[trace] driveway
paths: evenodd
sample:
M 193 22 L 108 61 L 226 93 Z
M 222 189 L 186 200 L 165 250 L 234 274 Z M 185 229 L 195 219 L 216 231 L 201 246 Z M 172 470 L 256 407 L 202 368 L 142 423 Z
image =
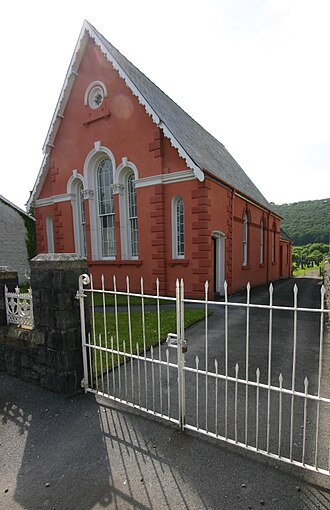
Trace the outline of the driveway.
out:
M 190 432 L 180 433 L 175 426 L 109 400 L 89 394 L 66 399 L 0 373 L 0 508 L 7 510 L 29 509 L 83 510 L 112 509 L 215 509 L 233 510 L 265 508 L 280 510 L 330 509 L 330 478 L 292 467 L 263 457 Z M 299 336 L 299 349 L 297 353 L 298 381 L 304 376 L 300 373 L 305 368 L 312 380 L 315 362 L 317 358 L 315 333 L 318 327 L 315 321 L 307 318 L 303 322 Z M 274 347 L 274 381 L 280 366 L 290 370 L 292 359 L 288 357 L 291 325 L 278 317 L 280 347 Z M 251 327 L 251 378 L 256 366 L 260 365 L 263 374 L 268 358 L 258 354 L 264 349 L 265 337 L 268 329 L 261 319 L 257 318 L 258 326 Z M 230 326 L 236 333 L 230 337 L 237 345 L 231 349 L 228 363 L 231 374 L 238 357 L 244 374 L 244 328 L 238 329 L 244 315 L 238 311 L 230 318 Z M 209 366 L 215 353 L 219 359 L 223 358 L 221 323 L 223 312 L 217 308 L 209 320 Z M 203 323 L 187 330 L 188 348 L 186 364 L 192 366 L 197 352 L 201 359 L 201 364 L 205 363 L 203 335 Z M 304 282 L 299 281 L 301 306 L 315 305 L 320 285 L 319 279 Z M 187 420 L 194 423 L 196 394 L 192 379 L 186 378 L 187 402 Z M 275 286 L 275 302 L 287 303 L 291 293 L 292 281 L 284 281 Z M 256 289 L 252 295 L 252 301 L 265 300 L 265 289 Z M 329 339 L 327 335 L 324 374 L 329 375 L 327 362 Z M 174 369 L 171 373 L 174 391 L 176 383 Z M 243 408 L 245 393 L 237 398 Z M 205 384 L 205 379 L 200 378 L 200 392 Z M 149 385 L 149 402 L 152 398 L 153 388 Z M 244 296 L 236 296 L 234 300 L 244 302 Z M 201 398 L 201 421 L 205 401 Z M 258 339 L 258 328 L 264 333 Z M 233 414 L 231 410 L 229 420 L 230 424 Z

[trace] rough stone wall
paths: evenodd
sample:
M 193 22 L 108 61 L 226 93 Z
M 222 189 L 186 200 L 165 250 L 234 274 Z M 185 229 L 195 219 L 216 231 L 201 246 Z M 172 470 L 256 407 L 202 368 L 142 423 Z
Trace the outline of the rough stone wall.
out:
M 6 326 L 0 324 L 0 370 L 5 371 L 11 375 L 33 383 L 51 391 L 67 395 L 71 395 L 81 391 L 81 382 L 83 375 L 81 340 L 80 307 L 76 296 L 79 275 L 87 272 L 87 260 L 73 254 L 42 254 L 31 260 L 31 284 L 33 296 L 34 324 L 34 329 L 29 331 L 18 328 L 14 325 Z M 86 316 L 88 319 L 88 310 L 86 302 Z M 11 273 L 7 272 L 7 281 Z
M 0 200 L 0 266 L 10 266 L 16 270 L 17 270 L 20 284 L 27 281 L 25 274 L 29 275 L 30 271 L 26 244 L 25 240 L 26 236 L 26 227 L 23 219 L 17 211 Z

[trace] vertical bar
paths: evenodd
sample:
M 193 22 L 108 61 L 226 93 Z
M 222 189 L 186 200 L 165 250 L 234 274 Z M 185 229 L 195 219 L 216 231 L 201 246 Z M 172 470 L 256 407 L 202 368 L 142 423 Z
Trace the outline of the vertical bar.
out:
M 184 430 L 184 420 L 183 397 L 183 387 L 182 389 L 183 381 L 182 353 L 182 319 L 183 311 L 181 298 L 182 292 L 182 279 L 181 281 L 181 286 L 178 279 L 176 281 L 176 296 L 177 330 L 177 359 L 178 381 L 178 402 L 179 418 L 179 422 L 180 430 Z
M 152 400 L 153 410 L 155 414 L 155 384 L 154 365 L 154 349 L 152 345 L 151 348 L 151 360 L 152 378 Z
M 116 398 L 116 381 L 115 374 L 114 355 L 114 342 L 112 334 L 110 338 L 111 350 L 111 356 L 112 370 L 113 388 L 114 395 Z
M 105 291 L 105 283 L 104 276 L 102 273 L 101 277 L 102 297 L 103 315 L 103 319 L 104 339 L 104 343 L 106 346 L 107 342 L 107 321 L 106 312 Z M 104 386 L 103 375 L 104 377 L 103 370 L 103 362 L 102 365 L 102 370 L 101 368 L 102 376 L 102 388 L 104 394 Z M 103 353 L 101 350 L 101 362 L 103 359 Z M 101 339 L 101 334 L 100 337 L 100 346 L 102 346 Z M 107 352 L 106 355 L 107 357 Z M 108 376 L 108 371 L 107 374 Z
M 282 394 L 283 386 L 283 377 L 282 373 L 280 373 L 279 378 L 279 386 L 280 390 L 279 395 L 279 415 L 278 434 L 278 456 L 281 457 L 281 447 L 282 427 L 282 398 L 283 392 Z
M 224 285 L 225 301 L 225 438 L 228 439 L 228 304 L 227 287 L 227 283 L 225 280 Z
M 182 426 L 184 429 L 186 417 L 185 410 L 185 373 L 184 369 L 185 365 L 185 354 L 183 351 L 183 345 L 185 341 L 184 315 L 184 282 L 182 278 L 180 288 L 181 292 L 180 293 L 181 307 L 180 305 L 181 313 L 181 374 L 182 378 L 181 393 L 181 407 L 182 411 L 181 420 Z
M 99 390 L 98 377 L 97 360 L 97 354 L 96 343 L 96 339 L 94 335 L 93 342 L 93 346 L 94 364 L 95 376 L 96 388 L 97 392 Z
M 128 401 L 128 389 L 127 372 L 127 368 L 126 349 L 126 342 L 124 338 L 123 343 L 124 362 L 124 374 L 125 392 L 125 399 L 127 403 Z
M 197 354 L 195 358 L 196 370 L 196 425 L 198 431 L 199 429 L 199 358 Z
M 103 361 L 102 346 L 101 334 L 100 332 L 98 339 L 99 337 L 99 356 L 100 362 L 101 380 L 101 384 L 102 392 L 104 395 L 104 382 L 103 365 Z
M 129 339 L 129 347 L 130 351 L 129 351 L 131 355 L 130 360 L 131 382 L 131 394 L 132 404 L 134 401 L 134 383 L 133 364 L 133 360 L 132 356 L 133 352 L 132 341 L 132 334 L 131 317 L 130 296 L 129 281 L 127 277 L 127 299 L 128 317 Z
M 290 430 L 290 462 L 293 458 L 293 437 L 294 415 L 294 399 L 295 385 L 296 363 L 296 357 L 297 335 L 297 302 L 298 288 L 295 283 L 293 291 L 294 293 L 294 330 L 293 349 L 292 372 L 292 383 L 291 387 L 292 391 L 291 402 Z
M 305 465 L 305 457 L 306 441 L 306 437 L 307 417 L 307 406 L 308 386 L 308 379 L 309 378 L 305 377 L 304 382 L 305 391 L 304 404 L 303 427 L 303 447 L 302 460 L 302 464 Z
M 90 381 L 90 385 L 91 389 L 94 389 L 93 381 L 93 377 L 92 360 L 92 354 L 91 341 L 91 337 L 89 332 L 88 335 L 88 340 L 89 346 L 88 350 L 89 358 L 89 365 Z
M 274 285 L 270 284 L 269 289 L 269 307 L 270 305 L 269 314 L 269 328 L 268 351 L 268 381 L 267 412 L 267 443 L 266 450 L 269 454 L 270 432 L 270 406 L 271 394 L 270 390 L 271 384 L 271 373 L 272 369 L 271 365 L 272 359 L 272 314 L 273 308 L 272 310 L 273 302 L 273 286 Z
M 94 361 L 95 377 L 95 381 L 96 389 L 98 392 L 98 376 L 97 365 L 96 361 L 97 355 L 95 347 L 96 345 L 96 333 L 95 316 L 94 297 L 93 278 L 91 274 L 90 279 L 91 298 L 92 312 L 92 323 L 93 343 L 93 355 Z
M 207 280 L 205 283 L 205 429 L 207 433 L 208 431 L 208 289 L 209 285 Z
M 78 282 L 79 286 L 78 296 L 79 296 L 80 311 L 81 327 L 82 349 L 83 358 L 84 380 L 84 389 L 86 393 L 88 386 L 89 383 L 87 361 L 86 342 L 86 329 L 85 318 L 84 299 L 85 295 L 84 294 L 84 290 L 83 286 L 88 284 L 90 280 L 88 275 L 84 274 L 79 276 Z M 7 312 L 7 298 L 6 296 L 6 314 Z M 5 292 L 9 292 L 6 286 L 5 287 Z M 8 314 L 7 316 L 7 324 L 8 322 Z M 92 381 L 92 374 L 91 379 Z
M 214 360 L 215 368 L 215 376 L 216 374 L 215 381 L 215 431 L 216 437 L 218 434 L 218 363 L 217 359 Z
M 121 367 L 119 351 L 120 351 L 119 338 L 118 312 L 117 297 L 116 278 L 114 274 L 113 278 L 114 296 L 115 317 L 116 339 L 117 349 L 118 371 L 118 390 L 119 398 L 121 398 Z
M 323 352 L 323 345 L 324 323 L 324 304 L 325 288 L 322 284 L 321 291 L 321 302 L 320 315 L 321 313 L 320 320 L 320 331 L 319 354 L 318 379 L 318 399 L 320 399 L 321 394 L 321 382 L 322 374 Z M 315 466 L 317 469 L 318 461 L 318 454 L 319 432 L 320 406 L 320 400 L 318 400 L 317 403 L 316 423 L 315 442 Z
M 159 294 L 160 290 L 159 281 L 158 277 L 156 281 L 157 301 L 157 320 L 158 342 L 158 347 L 159 363 L 159 377 L 160 409 L 160 414 L 163 415 L 162 389 L 162 366 L 161 361 L 162 357 L 161 350 L 161 334 L 160 313 L 160 303 Z
M 166 349 L 166 353 L 167 369 L 167 398 L 168 415 L 169 419 L 171 417 L 170 402 L 170 390 L 169 371 L 169 351 L 170 350 Z
M 107 395 L 111 394 L 110 393 L 109 373 L 109 365 L 108 358 L 109 354 L 108 347 L 108 340 L 106 335 L 105 342 L 105 346 L 106 352 L 105 350 L 106 360 L 106 365 L 107 383 Z
M 240 364 L 236 363 L 235 368 L 235 441 L 237 444 L 238 438 L 238 433 L 237 416 L 238 396 L 238 381 L 239 365 Z
M 259 446 L 259 396 L 260 386 L 259 388 L 260 380 L 260 372 L 259 368 L 257 368 L 256 373 L 256 380 L 257 384 L 256 395 L 256 450 L 258 450 Z
M 248 441 L 248 393 L 249 387 L 248 389 L 249 371 L 249 347 L 250 313 L 250 284 L 248 281 L 247 288 L 247 297 L 246 320 L 246 350 L 245 373 L 245 377 L 246 381 L 245 390 L 245 444 L 247 447 Z
M 136 346 L 136 350 L 138 358 L 138 364 L 137 369 L 138 367 L 138 401 L 140 408 L 141 406 L 141 384 L 140 367 L 140 358 L 139 349 L 139 345 L 137 342 Z
M 141 277 L 141 302 L 142 324 L 143 341 L 144 359 L 144 368 L 145 390 L 145 406 L 147 410 L 148 408 L 148 390 L 147 371 L 146 350 L 146 342 L 145 321 L 145 316 L 144 297 L 143 278 Z

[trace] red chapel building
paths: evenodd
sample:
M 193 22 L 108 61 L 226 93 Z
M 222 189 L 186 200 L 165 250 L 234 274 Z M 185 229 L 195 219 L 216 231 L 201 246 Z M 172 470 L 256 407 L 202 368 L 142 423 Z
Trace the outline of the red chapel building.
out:
M 162 294 L 174 294 L 176 278 L 184 278 L 186 296 L 199 297 L 204 296 L 204 283 L 208 279 L 212 295 L 223 294 L 226 280 L 229 293 L 243 290 L 249 281 L 254 286 L 291 276 L 291 241 L 280 230 L 281 219 L 225 147 L 185 112 L 105 39 L 92 25 L 85 21 L 78 40 L 43 148 L 44 158 L 27 206 L 35 210 L 38 253 L 77 253 L 87 258 L 90 271 L 96 281 L 104 274 L 107 287 L 111 289 L 113 274 L 117 277 L 118 288 L 125 288 L 127 275 L 132 290 L 137 290 L 143 275 L 145 292 L 153 292 L 158 277 Z

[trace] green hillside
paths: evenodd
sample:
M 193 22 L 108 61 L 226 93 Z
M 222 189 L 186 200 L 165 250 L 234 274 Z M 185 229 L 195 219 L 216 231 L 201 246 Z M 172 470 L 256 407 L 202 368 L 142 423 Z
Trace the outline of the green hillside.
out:
M 291 238 L 294 245 L 299 246 L 305 245 L 311 243 L 329 243 L 330 229 L 330 198 L 319 200 L 304 201 L 288 204 L 283 204 L 279 205 L 271 203 L 272 209 L 284 218 L 280 225 Z

